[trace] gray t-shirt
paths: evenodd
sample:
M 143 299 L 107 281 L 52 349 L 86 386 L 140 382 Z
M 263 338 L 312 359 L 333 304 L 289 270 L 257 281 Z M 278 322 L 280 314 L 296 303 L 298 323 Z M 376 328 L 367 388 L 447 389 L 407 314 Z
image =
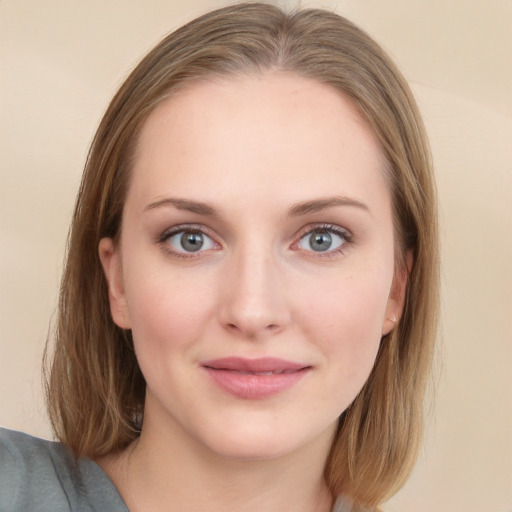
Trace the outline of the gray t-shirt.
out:
M 113 483 L 100 467 L 94 461 L 84 458 L 76 459 L 66 447 L 60 443 L 39 439 L 26 434 L 0 428 L 0 512 L 129 512 Z M 339 498 L 332 512 L 350 512 L 352 508 L 347 501 Z
M 127 508 L 112 482 L 96 463 L 88 459 L 76 459 L 63 444 L 43 440 L 18 432 L 0 429 L 0 512 L 110 512 L 128 512 Z

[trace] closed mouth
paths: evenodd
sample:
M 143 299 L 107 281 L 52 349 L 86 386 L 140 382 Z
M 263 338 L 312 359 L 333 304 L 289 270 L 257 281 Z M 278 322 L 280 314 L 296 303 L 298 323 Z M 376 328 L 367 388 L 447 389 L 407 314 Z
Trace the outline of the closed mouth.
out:
M 228 371 L 244 375 L 256 375 L 261 376 L 272 375 L 289 374 L 294 373 L 303 369 L 295 370 L 276 370 L 260 372 L 253 372 L 249 371 L 237 370 L 218 368 L 208 367 L 212 369 Z
M 201 366 L 215 370 L 221 370 L 237 372 L 242 374 L 270 375 L 288 373 L 293 373 L 311 366 L 279 358 L 274 358 L 270 357 L 253 359 L 236 357 L 227 357 L 203 362 Z
M 276 358 L 269 358 L 249 359 L 233 357 L 203 362 L 201 365 L 220 389 L 238 398 L 253 400 L 269 398 L 291 388 L 303 378 L 312 368 L 311 366 Z

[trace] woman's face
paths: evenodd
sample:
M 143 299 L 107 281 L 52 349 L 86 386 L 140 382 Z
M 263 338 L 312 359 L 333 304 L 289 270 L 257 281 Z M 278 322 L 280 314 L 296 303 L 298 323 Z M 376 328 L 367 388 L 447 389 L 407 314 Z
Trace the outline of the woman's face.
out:
M 112 316 L 119 326 L 132 330 L 137 358 L 148 385 L 144 429 L 169 433 L 222 456 L 240 458 L 273 458 L 314 445 L 329 447 L 338 418 L 360 391 L 372 368 L 382 335 L 390 331 L 399 315 L 403 293 L 403 278 L 394 279 L 394 246 L 391 198 L 383 176 L 383 158 L 372 132 L 349 101 L 328 86 L 289 74 L 269 74 L 195 84 L 169 98 L 150 115 L 141 132 L 124 211 L 120 243 L 114 246 L 109 238 L 101 241 L 100 254 L 109 283 Z

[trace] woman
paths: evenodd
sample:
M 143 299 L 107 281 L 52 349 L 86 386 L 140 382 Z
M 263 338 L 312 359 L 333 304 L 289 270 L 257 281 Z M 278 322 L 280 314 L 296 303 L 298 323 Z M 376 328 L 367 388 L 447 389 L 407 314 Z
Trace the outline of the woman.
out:
M 344 511 L 376 507 L 400 487 L 413 465 L 421 432 L 423 395 L 431 360 L 437 313 L 437 235 L 434 186 L 427 144 L 419 114 L 405 81 L 380 48 L 364 33 L 339 16 L 317 9 L 287 14 L 267 4 L 243 4 L 215 11 L 195 20 L 167 37 L 143 59 L 113 98 L 93 141 L 78 197 L 70 233 L 68 257 L 62 283 L 56 343 L 48 379 L 48 405 L 58 444 L 51 444 L 16 433 L 2 432 L 0 504 L 8 510 L 250 510 Z

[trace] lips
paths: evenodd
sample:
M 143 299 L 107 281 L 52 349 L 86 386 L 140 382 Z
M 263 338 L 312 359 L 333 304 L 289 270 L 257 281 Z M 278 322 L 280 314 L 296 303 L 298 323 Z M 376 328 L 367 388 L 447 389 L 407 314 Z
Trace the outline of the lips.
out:
M 310 366 L 286 360 L 275 358 L 269 358 L 249 359 L 232 357 L 202 362 L 202 366 L 212 379 L 215 384 L 223 391 L 242 399 L 264 399 L 280 393 L 294 386 L 311 370 Z

